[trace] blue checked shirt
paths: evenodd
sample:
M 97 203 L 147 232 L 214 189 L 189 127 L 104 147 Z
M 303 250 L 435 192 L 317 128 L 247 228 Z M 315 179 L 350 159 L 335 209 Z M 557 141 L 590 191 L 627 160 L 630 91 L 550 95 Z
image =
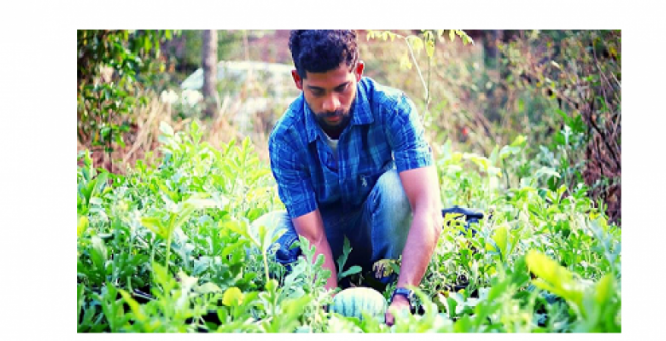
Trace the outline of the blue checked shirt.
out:
M 338 162 L 336 162 L 324 133 L 316 121 L 302 94 L 293 102 L 276 124 L 269 137 L 269 150 L 272 173 L 278 185 L 278 194 L 292 219 L 318 209 L 337 207 L 344 213 L 361 207 L 380 175 L 395 166 L 398 172 L 433 165 L 432 151 L 424 139 L 424 131 L 414 103 L 401 91 L 381 85 L 366 76 L 357 83 L 357 95 L 350 124 L 340 135 L 338 145 Z

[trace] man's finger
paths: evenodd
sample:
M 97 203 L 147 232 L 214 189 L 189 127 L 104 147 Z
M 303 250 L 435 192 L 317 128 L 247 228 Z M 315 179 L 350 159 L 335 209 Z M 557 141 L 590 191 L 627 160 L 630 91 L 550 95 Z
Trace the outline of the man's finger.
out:
M 388 312 L 385 315 L 385 322 L 388 326 L 392 326 L 394 322 L 394 318 L 392 314 Z

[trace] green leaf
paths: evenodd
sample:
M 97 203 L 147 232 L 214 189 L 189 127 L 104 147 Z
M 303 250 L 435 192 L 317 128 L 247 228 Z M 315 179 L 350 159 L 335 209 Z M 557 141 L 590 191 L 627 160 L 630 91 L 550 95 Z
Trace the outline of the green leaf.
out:
M 455 34 L 454 30 L 450 30 L 449 35 L 450 41 L 453 42 L 455 38 Z
M 360 266 L 354 265 L 347 270 L 341 273 L 338 277 L 339 279 L 343 278 L 347 276 L 353 275 L 361 272 L 362 270 L 362 268 Z
M 549 167 L 544 167 L 546 166 L 542 167 L 538 170 L 536 171 L 535 176 L 536 177 L 543 176 L 541 175 L 553 176 L 557 178 L 559 178 L 561 177 L 559 173 L 554 169 Z
M 453 297 L 447 297 L 447 311 L 450 318 L 452 318 L 456 316 L 456 310 L 458 303 Z
M 188 221 L 192 215 L 196 210 L 196 207 L 192 205 L 188 205 L 186 204 L 179 210 L 177 218 L 174 222 L 169 228 L 169 231 L 173 231 L 181 227 L 184 223 Z
M 525 136 L 523 135 L 518 135 L 512 143 L 511 146 L 514 147 L 518 147 L 523 145 L 526 141 L 527 140 Z
M 547 290 L 566 299 L 568 301 L 572 303 L 584 314 L 582 304 L 584 287 L 578 281 L 574 279 L 573 273 L 560 265 L 546 256 L 534 250 L 530 250 L 526 256 L 526 260 L 529 270 L 539 278 L 533 281 L 534 285 L 542 289 Z
M 222 224 L 222 228 L 227 228 L 241 235 L 251 241 L 254 245 L 260 249 L 262 245 L 261 245 L 260 241 L 247 231 L 247 227 L 238 226 L 242 224 L 242 223 L 235 221 L 227 221 Z
M 595 291 L 595 299 L 598 304 L 603 305 L 611 300 L 615 292 L 615 278 L 610 274 L 606 274 L 596 283 L 594 293 Z
M 166 230 L 160 218 L 156 217 L 142 217 L 140 220 L 142 225 L 144 226 L 160 237 L 161 237 L 165 239 L 167 238 Z
M 502 261 L 506 261 L 508 257 L 507 252 L 507 236 L 508 234 L 506 225 L 503 225 L 498 228 L 495 231 L 492 238 L 495 242 L 498 248 L 501 255 Z
M 195 291 L 201 294 L 216 293 L 221 293 L 222 291 L 219 287 L 219 286 L 214 283 L 210 282 L 208 282 L 195 288 Z

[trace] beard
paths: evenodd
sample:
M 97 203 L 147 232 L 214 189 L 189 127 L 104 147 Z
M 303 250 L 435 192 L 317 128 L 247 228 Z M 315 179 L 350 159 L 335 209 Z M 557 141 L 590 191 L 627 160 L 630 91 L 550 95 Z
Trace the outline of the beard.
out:
M 322 129 L 326 132 L 329 137 L 337 139 L 342 132 L 349 124 L 351 120 L 352 116 L 352 112 L 351 108 L 353 108 L 355 103 L 355 99 L 349 107 L 345 109 L 341 108 L 333 112 L 314 112 L 315 119 Z

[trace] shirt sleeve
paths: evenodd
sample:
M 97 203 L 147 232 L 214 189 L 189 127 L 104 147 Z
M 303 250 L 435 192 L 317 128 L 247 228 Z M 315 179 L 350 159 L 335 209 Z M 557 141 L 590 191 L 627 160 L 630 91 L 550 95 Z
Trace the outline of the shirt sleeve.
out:
M 387 129 L 386 134 L 389 144 L 392 149 L 396 166 L 398 172 L 429 166 L 434 164 L 431 148 L 425 140 L 423 127 L 415 105 L 406 95 L 402 94 L 393 108 L 387 108 L 391 111 L 386 122 Z
M 290 216 L 293 219 L 313 211 L 317 208 L 316 198 L 311 183 L 310 175 L 305 163 L 300 158 L 300 154 L 294 150 L 292 146 L 286 143 L 281 139 L 273 135 L 269 140 L 269 151 L 271 170 L 278 186 L 278 193 Z

